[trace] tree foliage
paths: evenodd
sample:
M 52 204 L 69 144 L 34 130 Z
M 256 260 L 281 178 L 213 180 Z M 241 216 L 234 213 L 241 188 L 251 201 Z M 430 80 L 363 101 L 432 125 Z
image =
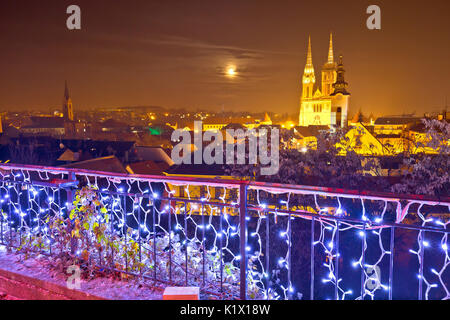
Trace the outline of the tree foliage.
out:
M 450 139 L 450 125 L 447 121 L 429 120 L 424 119 L 423 123 L 426 129 L 425 139 L 421 141 L 420 140 L 415 143 L 415 149 L 424 151 L 416 154 L 405 155 L 403 159 L 403 165 L 401 182 L 394 185 L 390 188 L 394 192 L 401 193 L 418 194 L 440 196 L 448 196 L 450 184 L 450 147 L 449 143 Z
M 380 157 L 360 155 L 351 146 L 346 129 L 337 128 L 333 131 L 321 132 L 317 137 L 317 148 L 303 152 L 293 147 L 293 134 L 288 131 L 282 132 L 279 154 L 280 160 L 279 170 L 276 175 L 268 176 L 261 175 L 258 166 L 252 165 L 232 165 L 227 167 L 227 171 L 230 175 L 262 181 L 302 185 L 310 185 L 358 190 L 379 191 L 390 191 L 398 193 L 433 195 L 447 195 L 450 181 L 449 151 L 450 125 L 446 121 L 430 120 L 423 119 L 426 131 L 425 138 L 415 143 L 415 150 L 424 150 L 420 153 L 406 153 L 398 156 L 401 164 L 400 176 L 392 178 L 382 174 L 380 163 Z

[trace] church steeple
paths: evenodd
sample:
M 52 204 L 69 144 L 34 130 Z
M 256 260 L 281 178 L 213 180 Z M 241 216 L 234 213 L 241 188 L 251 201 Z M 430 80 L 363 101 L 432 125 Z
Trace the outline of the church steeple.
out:
M 306 63 L 302 80 L 303 88 L 302 94 L 302 98 L 311 98 L 313 97 L 313 93 L 314 85 L 316 80 L 315 79 L 314 67 L 312 61 L 311 39 L 312 38 L 308 37 L 308 47 Z
M 339 93 L 345 95 L 350 95 L 350 93 L 346 90 L 348 85 L 344 78 L 345 70 L 343 66 L 342 55 L 340 55 L 339 58 L 339 62 L 337 68 L 337 77 L 336 81 L 333 85 L 334 91 L 331 95 L 335 95 Z
M 74 119 L 73 112 L 73 108 L 71 99 L 69 95 L 68 84 L 67 86 L 67 81 L 65 81 L 65 87 L 63 103 L 63 116 L 65 120 L 73 121 Z
M 337 73 L 337 77 L 336 81 L 333 85 L 334 90 L 332 94 L 330 95 L 332 99 L 332 108 L 336 113 L 336 123 L 338 126 L 345 127 L 347 126 L 347 121 L 349 101 L 350 93 L 346 90 L 348 85 L 345 81 L 344 76 L 345 71 L 343 65 L 342 59 L 342 55 L 340 55 L 336 73 Z
M 336 64 L 334 61 L 333 44 L 332 37 L 332 33 L 330 33 L 329 45 L 328 56 L 327 62 L 324 65 L 322 69 L 322 92 L 324 96 L 329 96 L 332 92 L 332 86 L 333 84 L 336 80 Z
M 332 37 L 332 33 L 330 33 L 329 49 L 328 52 L 328 59 L 327 63 L 329 64 L 333 64 L 334 62 L 333 46 Z
M 315 87 L 315 80 L 314 68 L 312 60 L 311 40 L 308 36 L 308 43 L 306 61 L 302 80 L 302 92 L 300 101 L 299 126 L 322 125 L 330 125 L 343 127 L 347 126 L 348 105 L 350 94 L 346 91 L 347 85 L 344 78 L 345 69 L 344 71 L 341 55 L 338 66 L 334 59 L 333 36 L 330 32 L 327 58 L 321 70 L 321 90 Z
M 305 72 L 307 68 L 313 68 L 312 59 L 311 41 L 310 35 L 308 38 L 308 47 L 307 56 L 307 60 L 305 68 Z

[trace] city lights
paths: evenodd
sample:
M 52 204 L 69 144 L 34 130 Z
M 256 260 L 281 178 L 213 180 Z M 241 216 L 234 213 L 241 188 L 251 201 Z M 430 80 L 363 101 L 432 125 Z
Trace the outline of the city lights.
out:
M 33 291 L 32 296 L 70 298 L 86 295 L 103 299 L 166 299 L 239 300 L 258 300 L 450 300 L 450 115 L 447 98 L 450 81 L 447 59 L 450 28 L 442 28 L 448 2 L 438 3 L 359 5 L 313 3 L 307 12 L 299 1 L 249 4 L 241 1 L 190 3 L 137 1 L 133 6 L 114 0 L 106 6 L 95 6 L 89 1 L 67 7 L 38 2 L 1 7 L 5 22 L 1 85 L 0 128 L 0 300 L 19 299 Z M 43 284 L 43 291 L 34 285 L 19 291 L 22 281 L 10 272 Z M 203 309 L 212 318 L 221 309 L 191 305 L 193 316 Z M 166 308 L 166 319 L 176 318 L 175 308 Z M 25 8 L 40 19 L 26 19 Z M 49 290 L 61 284 L 71 290 Z M 248 312 L 258 309 L 251 303 L 245 307 Z M 423 29 L 412 26 L 419 20 Z

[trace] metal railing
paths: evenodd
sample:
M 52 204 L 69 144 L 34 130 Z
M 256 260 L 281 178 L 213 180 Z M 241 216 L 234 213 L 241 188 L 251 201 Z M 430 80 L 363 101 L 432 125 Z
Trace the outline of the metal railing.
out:
M 176 285 L 197 285 L 207 295 L 216 295 L 222 298 L 258 299 L 449 299 L 450 258 L 448 251 L 450 199 L 436 199 L 424 196 L 350 191 L 338 189 L 264 183 L 239 180 L 116 174 L 76 169 L 5 164 L 0 164 L 0 244 L 21 250 L 27 247 L 48 255 L 70 254 L 82 261 L 87 259 L 100 268 Z M 83 212 L 78 211 L 78 223 L 91 223 L 90 234 L 86 242 L 72 232 L 68 246 L 58 240 L 66 233 L 53 222 L 55 218 L 66 227 L 75 225 L 74 209 L 80 206 L 87 197 L 94 202 L 92 220 L 83 220 Z

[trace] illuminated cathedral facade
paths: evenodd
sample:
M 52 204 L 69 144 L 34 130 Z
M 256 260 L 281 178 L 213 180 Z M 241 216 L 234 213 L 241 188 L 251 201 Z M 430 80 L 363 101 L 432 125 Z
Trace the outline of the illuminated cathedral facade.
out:
M 321 86 L 316 85 L 316 78 L 312 61 L 311 40 L 309 37 L 308 45 L 307 60 L 302 79 L 302 91 L 300 101 L 299 126 L 323 125 L 327 125 L 343 127 L 347 126 L 347 116 L 350 93 L 346 90 L 348 85 L 344 78 L 344 71 L 341 55 L 337 64 L 334 60 L 332 36 L 330 33 L 330 41 L 327 62 L 323 65 L 321 73 Z

